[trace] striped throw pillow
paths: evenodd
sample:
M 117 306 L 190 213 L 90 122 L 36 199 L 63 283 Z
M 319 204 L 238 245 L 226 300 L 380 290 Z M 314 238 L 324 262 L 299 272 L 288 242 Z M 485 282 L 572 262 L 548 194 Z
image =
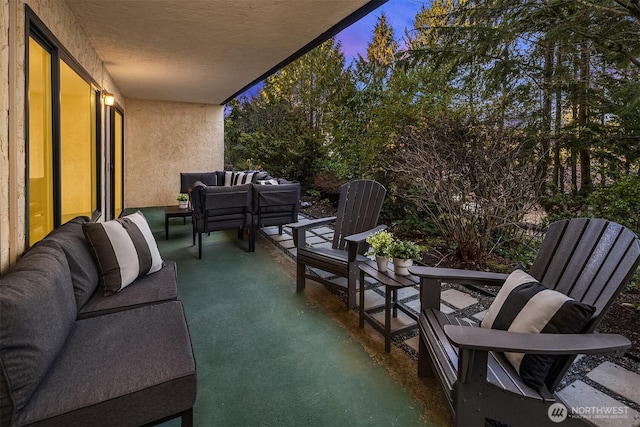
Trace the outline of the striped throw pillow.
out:
M 251 183 L 254 175 L 256 173 L 252 172 L 236 172 L 233 177 L 233 181 L 231 185 L 233 186 L 237 185 L 241 185 Z
M 534 278 L 522 270 L 516 270 L 509 275 L 481 323 L 481 327 L 525 333 L 581 333 L 595 311 L 594 307 L 581 303 L 559 292 L 549 289 L 540 283 Z M 550 371 L 559 357 L 547 355 L 516 353 L 504 353 L 506 357 L 516 370 L 525 383 L 540 391 L 544 385 Z
M 97 262 L 101 283 L 104 287 L 104 295 L 107 296 L 119 292 L 139 277 L 156 272 L 162 268 L 163 263 L 154 237 L 143 214 L 139 211 L 118 219 L 101 223 L 83 223 L 83 230 Z

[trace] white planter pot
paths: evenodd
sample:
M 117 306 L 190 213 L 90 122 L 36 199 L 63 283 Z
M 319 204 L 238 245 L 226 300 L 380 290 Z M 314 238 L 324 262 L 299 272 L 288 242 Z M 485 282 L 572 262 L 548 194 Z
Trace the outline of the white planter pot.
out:
M 413 264 L 413 260 L 411 259 L 407 260 L 395 258 L 393 260 L 395 274 L 403 276 L 405 276 L 409 275 L 408 267 L 412 266 Z
M 382 256 L 376 255 L 375 257 L 377 264 L 377 268 L 379 272 L 386 272 L 388 269 L 388 260 L 387 258 Z
M 188 207 L 188 201 L 179 201 L 179 208 L 182 209 L 187 209 Z

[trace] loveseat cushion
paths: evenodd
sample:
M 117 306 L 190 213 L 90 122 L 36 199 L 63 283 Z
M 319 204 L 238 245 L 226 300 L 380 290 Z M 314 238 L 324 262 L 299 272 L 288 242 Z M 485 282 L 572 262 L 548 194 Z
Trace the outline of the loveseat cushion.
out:
M 54 242 L 63 250 L 68 262 L 72 280 L 77 307 L 79 309 L 85 305 L 95 292 L 99 284 L 99 272 L 88 243 L 83 232 L 82 224 L 90 221 L 88 217 L 81 216 L 73 219 L 57 228 L 47 235 L 48 236 L 37 244 L 40 245 L 49 245 L 50 242 Z
M 10 272 L 0 278 L 0 359 L 4 385 L 0 388 L 8 390 L 9 396 L 2 396 L 2 407 L 0 411 L 4 417 L 15 418 L 15 414 L 21 411 L 50 369 L 54 361 L 63 348 L 73 328 L 77 310 L 69 267 L 63 250 L 52 242 L 49 246 L 36 245 L 21 258 Z
M 159 271 L 139 278 L 120 292 L 106 297 L 99 288 L 87 303 L 81 309 L 78 313 L 78 319 L 86 318 L 139 307 L 141 306 L 160 303 L 168 301 L 176 300 L 178 295 L 177 282 L 177 266 L 175 262 L 171 261 L 166 261 L 164 267 Z
M 63 426 L 133 426 L 142 425 L 183 411 L 193 406 L 196 394 L 196 368 L 188 330 L 182 306 L 179 300 L 110 314 L 77 321 L 75 327 L 58 359 L 27 406 L 16 416 L 16 425 Z
M 124 217 L 102 223 L 83 223 L 83 230 L 92 250 L 100 272 L 100 281 L 104 288 L 105 296 L 118 292 L 130 284 L 139 277 L 156 272 L 162 268 L 162 260 L 154 237 L 143 214 L 139 211 Z

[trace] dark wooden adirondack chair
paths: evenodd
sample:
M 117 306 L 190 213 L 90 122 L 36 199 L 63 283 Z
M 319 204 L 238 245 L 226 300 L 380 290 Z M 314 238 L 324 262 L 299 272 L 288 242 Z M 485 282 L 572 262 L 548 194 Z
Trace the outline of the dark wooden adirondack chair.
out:
M 595 311 L 581 334 L 520 333 L 475 327 L 470 322 L 447 315 L 439 311 L 441 282 L 469 285 L 486 284 L 501 285 L 508 275 L 441 268 L 414 267 L 409 270 L 421 278 L 421 288 L 431 294 L 423 299 L 422 313 L 419 318 L 420 339 L 418 375 L 423 376 L 436 374 L 442 386 L 457 425 L 483 426 L 486 418 L 513 425 L 555 425 L 548 413 L 550 405 L 560 401 L 555 391 L 577 354 L 621 353 L 630 346 L 629 340 L 618 335 L 592 333 L 623 287 L 631 280 L 640 260 L 640 241 L 634 233 L 619 224 L 600 219 L 575 219 L 556 222 L 550 226 L 529 274 L 545 286 L 560 292 L 578 301 L 595 307 Z M 559 355 L 539 392 L 526 384 L 503 355 L 505 351 L 532 354 Z M 561 425 L 582 425 L 585 421 L 570 416 Z
M 297 248 L 297 291 L 305 288 L 305 277 L 325 284 L 330 287 L 347 293 L 347 309 L 353 309 L 356 305 L 356 281 L 358 276 L 357 263 L 367 259 L 363 256 L 367 249 L 366 238 L 370 233 L 387 228 L 383 225 L 377 226 L 379 216 L 386 193 L 386 189 L 378 182 L 371 180 L 355 180 L 342 185 L 338 206 L 337 216 L 325 218 L 301 221 L 290 225 L 293 231 L 294 241 Z M 335 222 L 333 243 L 331 248 L 310 247 L 306 243 L 306 231 L 311 228 Z M 346 287 L 306 273 L 306 266 L 317 268 L 348 279 Z

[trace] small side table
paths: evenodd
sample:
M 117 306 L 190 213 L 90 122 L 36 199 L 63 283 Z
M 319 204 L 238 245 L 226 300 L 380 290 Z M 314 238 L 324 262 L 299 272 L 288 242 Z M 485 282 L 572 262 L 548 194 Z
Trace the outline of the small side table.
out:
M 183 224 L 186 224 L 186 218 L 192 216 L 192 210 L 189 208 L 182 209 L 177 206 L 165 206 L 165 232 L 166 240 L 170 239 L 169 238 L 169 218 L 176 218 L 183 217 Z
M 414 276 L 403 276 L 397 275 L 391 270 L 384 272 L 379 272 L 375 261 L 371 260 L 359 264 L 361 289 L 360 293 L 359 316 L 359 327 L 363 329 L 365 320 L 369 322 L 371 326 L 383 335 L 385 339 L 385 351 L 390 353 L 391 338 L 396 335 L 413 329 L 417 327 L 417 316 L 407 307 L 397 300 L 397 291 L 402 288 L 419 284 L 419 279 Z M 385 304 L 364 309 L 365 298 L 364 291 L 365 275 L 368 275 L 385 286 Z M 391 330 L 391 315 L 396 318 L 398 309 L 415 321 L 408 325 Z M 372 315 L 384 310 L 385 314 L 385 320 L 384 325 Z M 422 301 L 422 289 L 421 291 L 421 303 Z

